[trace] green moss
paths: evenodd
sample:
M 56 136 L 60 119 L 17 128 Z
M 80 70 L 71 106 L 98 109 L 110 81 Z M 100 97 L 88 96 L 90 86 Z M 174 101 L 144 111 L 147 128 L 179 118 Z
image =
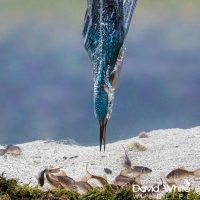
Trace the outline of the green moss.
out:
M 71 191 L 64 189 L 54 189 L 43 193 L 42 198 L 42 200 L 50 199 L 54 200 L 52 199 L 64 199 L 66 200 L 66 197 L 71 200 L 78 200 L 79 198 L 79 194 L 76 192 L 72 190 L 73 191 Z
M 200 200 L 200 194 L 196 192 L 193 190 L 189 191 L 191 192 L 179 192 L 177 191 L 169 193 L 166 193 L 162 200 L 170 199 L 179 200 L 179 199 L 182 200 Z
M 76 191 L 71 190 L 71 191 L 64 189 L 56 189 L 52 190 L 44 191 L 37 187 L 32 187 L 28 185 L 19 185 L 16 180 L 10 179 L 12 180 L 7 180 L 3 177 L 0 177 L 0 200 L 56 200 L 153 200 L 150 198 L 144 197 L 146 198 L 137 197 L 133 192 L 131 187 L 125 187 L 118 191 L 119 192 L 113 193 L 110 189 L 110 187 L 106 187 L 104 190 L 98 189 L 96 188 L 88 192 L 87 194 L 83 195 L 78 194 Z M 200 194 L 193 190 L 189 192 L 178 192 L 166 193 L 162 200 L 200 200 Z
M 117 194 L 116 193 L 113 199 L 116 200 L 121 200 L 125 199 L 130 200 L 135 200 L 137 199 L 134 193 L 133 192 L 131 187 L 124 187 L 126 188 L 122 188 Z

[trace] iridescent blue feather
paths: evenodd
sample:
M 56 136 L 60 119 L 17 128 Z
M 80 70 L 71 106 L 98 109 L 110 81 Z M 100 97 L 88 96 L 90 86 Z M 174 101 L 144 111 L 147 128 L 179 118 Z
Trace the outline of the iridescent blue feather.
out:
M 94 106 L 95 114 L 98 120 L 99 120 L 101 136 L 99 137 L 104 137 L 104 143 L 105 141 L 105 132 L 105 128 L 108 120 L 110 119 L 114 97 L 114 92 L 116 83 L 118 79 L 121 68 L 123 57 L 123 46 L 125 38 L 128 32 L 129 27 L 133 13 L 137 0 L 88 0 L 87 3 L 88 7 L 86 13 L 84 23 L 83 35 L 85 48 L 87 51 L 91 60 L 93 67 L 94 93 Z M 100 141 L 101 144 L 101 138 Z

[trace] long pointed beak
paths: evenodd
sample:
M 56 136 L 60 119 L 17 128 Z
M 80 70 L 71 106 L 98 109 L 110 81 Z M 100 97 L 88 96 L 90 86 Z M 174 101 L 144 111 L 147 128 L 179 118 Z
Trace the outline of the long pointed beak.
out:
M 103 142 L 104 150 L 105 152 L 106 142 L 106 131 L 107 121 L 109 120 L 105 119 L 104 122 L 99 124 L 100 126 L 100 152 L 102 148 L 102 144 Z

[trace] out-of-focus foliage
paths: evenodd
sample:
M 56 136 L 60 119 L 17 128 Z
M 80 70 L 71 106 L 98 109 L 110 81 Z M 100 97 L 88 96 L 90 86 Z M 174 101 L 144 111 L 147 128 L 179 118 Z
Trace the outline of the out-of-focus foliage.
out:
M 11 179 L 7 181 L 4 177 L 0 177 L 0 200 L 22 200 L 20 199 L 28 200 L 69 200 L 67 199 L 74 200 L 156 200 L 151 195 L 143 197 L 139 197 L 138 195 L 134 193 L 131 187 L 125 187 L 114 193 L 109 190 L 109 187 L 104 189 L 105 190 L 95 188 L 87 192 L 87 194 L 81 195 L 76 192 L 72 190 L 60 189 L 56 189 L 48 190 L 44 191 L 37 187 L 32 187 L 28 185 L 19 185 L 16 180 Z M 175 192 L 166 193 L 162 198 L 162 200 L 200 200 L 200 194 L 193 190 L 189 192 L 179 192 L 175 191 Z

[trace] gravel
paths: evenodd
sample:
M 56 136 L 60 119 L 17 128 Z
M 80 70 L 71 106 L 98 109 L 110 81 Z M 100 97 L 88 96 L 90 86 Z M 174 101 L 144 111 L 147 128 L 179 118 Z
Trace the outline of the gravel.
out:
M 71 145 L 54 141 L 35 141 L 18 145 L 22 150 L 22 154 L 17 156 L 9 154 L 0 157 L 0 173 L 4 173 L 4 177 L 17 179 L 21 183 L 26 183 L 34 186 L 37 185 L 37 181 L 36 177 L 40 171 L 46 167 L 55 166 L 62 167 L 68 175 L 76 180 L 80 180 L 86 171 L 86 165 L 88 162 L 88 171 L 97 175 L 106 175 L 109 182 L 113 182 L 114 178 L 121 172 L 124 155 L 123 144 L 126 149 L 131 161 L 132 165 L 136 165 L 148 167 L 152 169 L 152 173 L 145 175 L 141 181 L 144 184 L 149 184 L 160 183 L 160 173 L 164 173 L 166 175 L 172 170 L 180 167 L 184 167 L 189 170 L 194 170 L 200 167 L 200 126 L 189 129 L 175 129 L 157 130 L 146 133 L 149 137 L 143 138 L 135 137 L 125 140 L 121 140 L 115 143 L 107 144 L 106 148 L 106 152 L 99 152 L 99 146 L 91 146 L 87 147 L 74 144 Z M 189 178 L 193 187 L 200 191 L 199 181 L 195 180 L 197 178 Z M 140 151 L 137 147 L 136 149 L 132 148 L 135 144 L 144 146 L 146 150 Z M 104 168 L 112 169 L 112 174 L 105 174 Z

